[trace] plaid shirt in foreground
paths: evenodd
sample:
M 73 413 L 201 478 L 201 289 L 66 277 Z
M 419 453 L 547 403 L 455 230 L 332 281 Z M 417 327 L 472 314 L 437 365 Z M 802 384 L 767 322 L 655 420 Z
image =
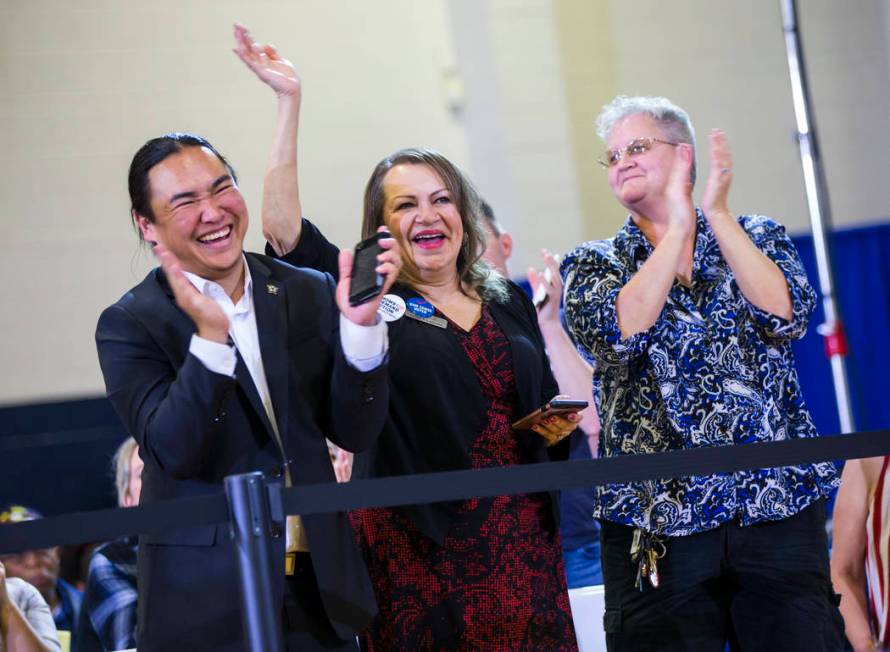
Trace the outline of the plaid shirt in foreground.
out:
M 90 563 L 80 622 L 81 626 L 80 636 L 84 652 L 92 650 L 117 650 L 136 647 L 135 640 L 137 605 L 136 567 L 137 553 L 137 537 L 126 537 L 105 544 L 96 549 Z

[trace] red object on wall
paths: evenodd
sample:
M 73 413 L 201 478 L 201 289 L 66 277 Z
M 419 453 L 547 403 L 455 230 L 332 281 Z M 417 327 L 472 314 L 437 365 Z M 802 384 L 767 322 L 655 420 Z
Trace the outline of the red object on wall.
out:
M 842 356 L 846 356 L 848 352 L 848 346 L 842 322 L 838 320 L 830 324 L 828 323 L 820 325 L 818 331 L 823 337 L 824 348 L 826 357 L 830 358 L 837 355 Z

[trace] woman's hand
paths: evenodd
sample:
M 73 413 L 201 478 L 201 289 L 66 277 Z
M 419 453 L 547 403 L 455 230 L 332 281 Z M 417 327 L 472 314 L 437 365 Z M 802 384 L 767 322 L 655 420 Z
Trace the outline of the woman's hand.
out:
M 299 100 L 301 95 L 301 81 L 292 63 L 280 56 L 275 47 L 269 44 L 260 44 L 253 40 L 248 29 L 244 25 L 236 24 L 234 28 L 234 34 L 236 45 L 232 50 L 258 78 L 273 89 L 279 97 L 292 97 Z
M 300 241 L 302 229 L 302 209 L 299 192 L 299 180 L 297 167 L 298 155 L 297 145 L 302 95 L 301 81 L 290 61 L 281 57 L 273 46 L 259 44 L 254 40 L 246 27 L 236 24 L 234 28 L 235 46 L 232 50 L 256 76 L 276 93 L 278 110 L 271 148 L 263 186 L 262 217 L 263 234 L 278 256 L 283 256 L 292 251 Z
M 539 274 L 533 267 L 528 269 L 528 279 L 532 289 L 533 295 L 536 299 L 543 293 L 543 301 L 535 303 L 538 312 L 538 323 L 543 328 L 545 324 L 554 324 L 561 327 L 560 318 L 560 306 L 562 299 L 563 286 L 559 270 L 559 259 L 544 248 L 541 252 L 545 265 L 545 270 Z
M 384 251 L 377 256 L 378 265 L 374 270 L 384 276 L 384 284 L 380 293 L 370 300 L 357 306 L 350 306 L 349 301 L 349 295 L 353 263 L 353 251 L 344 249 L 339 252 L 339 280 L 336 291 L 336 300 L 341 313 L 348 319 L 356 324 L 368 326 L 377 323 L 377 311 L 381 301 L 398 277 L 403 264 L 401 247 L 397 240 L 391 236 L 378 241 Z M 380 226 L 377 231 L 389 233 L 385 226 Z
M 564 416 L 554 415 L 547 417 L 531 428 L 540 435 L 547 441 L 547 445 L 551 446 L 557 443 L 573 432 L 579 425 L 581 418 L 578 413 L 570 413 Z
M 665 191 L 665 195 L 667 202 L 669 222 L 672 227 L 679 228 L 684 235 L 695 231 L 696 221 L 695 207 L 692 196 L 692 189 L 691 172 L 694 154 L 690 145 L 683 143 L 676 146 L 677 154 L 674 158 Z
M 727 199 L 733 176 L 732 169 L 732 157 L 727 138 L 724 132 L 718 129 L 712 129 L 709 135 L 709 176 L 702 197 L 701 204 L 703 213 L 709 221 L 716 216 L 731 216 L 727 203 Z

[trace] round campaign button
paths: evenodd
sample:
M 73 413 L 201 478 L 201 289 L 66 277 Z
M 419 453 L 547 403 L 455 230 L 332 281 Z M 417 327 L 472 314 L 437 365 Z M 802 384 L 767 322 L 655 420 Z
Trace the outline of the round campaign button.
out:
M 407 307 L 403 298 L 395 294 L 387 294 L 382 299 L 378 308 L 378 313 L 384 321 L 389 322 L 395 321 L 401 318 L 405 313 Z
M 421 318 L 425 318 L 433 316 L 435 313 L 435 308 L 427 301 L 418 297 L 412 297 L 407 300 L 407 309 L 411 314 Z

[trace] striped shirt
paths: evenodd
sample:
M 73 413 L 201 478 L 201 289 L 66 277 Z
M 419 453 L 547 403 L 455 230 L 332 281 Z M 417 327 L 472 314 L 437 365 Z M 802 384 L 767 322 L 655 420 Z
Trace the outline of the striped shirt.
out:
M 890 484 L 887 480 L 888 464 L 890 457 L 885 456 L 875 490 L 870 498 L 869 512 L 866 523 L 867 540 L 866 555 L 866 572 L 872 628 L 881 647 L 890 647 L 890 633 L 888 626 L 888 594 L 890 592 L 890 569 L 887 564 L 890 560 Z

